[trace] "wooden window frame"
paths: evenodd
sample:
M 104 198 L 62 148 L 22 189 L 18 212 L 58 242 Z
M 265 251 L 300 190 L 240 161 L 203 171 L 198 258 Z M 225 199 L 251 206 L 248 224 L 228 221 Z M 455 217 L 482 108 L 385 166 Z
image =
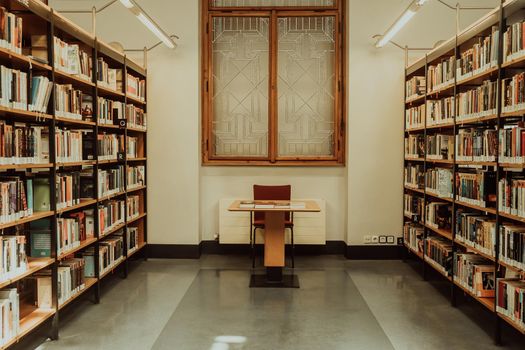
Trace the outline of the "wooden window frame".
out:
M 202 0 L 201 34 L 202 48 L 201 77 L 202 115 L 202 165 L 234 166 L 344 166 L 346 150 L 346 117 L 347 111 L 346 94 L 347 78 L 346 29 L 346 0 L 335 0 L 334 6 L 312 7 L 212 7 L 213 0 Z M 278 132 L 277 59 L 278 43 L 275 39 L 277 32 L 277 21 L 279 17 L 312 17 L 314 16 L 334 16 L 336 21 L 335 66 L 336 75 L 334 81 L 335 100 L 334 105 L 334 155 L 325 157 L 278 157 Z M 268 148 L 268 155 L 261 157 L 252 156 L 248 157 L 234 157 L 214 156 L 213 151 L 213 120 L 212 103 L 213 89 L 212 72 L 213 68 L 211 29 L 214 17 L 250 17 L 248 16 L 267 17 L 271 20 L 270 41 L 269 71 Z

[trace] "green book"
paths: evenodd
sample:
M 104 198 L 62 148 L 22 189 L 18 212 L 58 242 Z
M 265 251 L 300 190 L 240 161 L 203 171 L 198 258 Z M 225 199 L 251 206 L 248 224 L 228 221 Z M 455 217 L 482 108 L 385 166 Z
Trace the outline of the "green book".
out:
M 33 181 L 33 198 L 34 212 L 51 211 L 50 196 L 50 183 L 48 178 L 35 178 Z
M 31 257 L 35 258 L 42 257 L 51 257 L 51 231 L 49 230 L 30 231 L 31 250 L 30 253 Z

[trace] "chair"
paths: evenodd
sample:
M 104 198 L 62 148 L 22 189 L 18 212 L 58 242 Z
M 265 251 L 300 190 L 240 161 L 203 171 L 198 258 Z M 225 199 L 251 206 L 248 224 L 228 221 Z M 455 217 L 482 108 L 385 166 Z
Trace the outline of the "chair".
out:
M 275 186 L 270 186 L 254 185 L 253 190 L 254 200 L 275 200 L 290 201 L 291 197 L 291 185 Z M 255 266 L 256 229 L 265 229 L 265 213 L 261 212 L 254 212 L 250 214 L 250 241 L 252 257 L 252 268 L 256 267 Z M 294 240 L 294 233 L 293 212 L 285 212 L 285 228 L 290 229 L 291 235 L 291 258 L 292 268 L 294 268 L 294 257 L 295 253 Z

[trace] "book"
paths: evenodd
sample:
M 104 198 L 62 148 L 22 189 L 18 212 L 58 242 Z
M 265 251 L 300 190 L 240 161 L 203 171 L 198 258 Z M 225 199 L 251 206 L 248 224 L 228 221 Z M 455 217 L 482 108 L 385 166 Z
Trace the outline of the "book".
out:
M 239 208 L 250 209 L 255 207 L 255 202 L 253 201 L 241 201 L 239 205 Z
M 53 305 L 52 300 L 52 280 L 51 276 L 43 275 L 35 275 L 37 290 L 37 307 L 43 309 L 52 309 Z
M 426 224 L 437 229 L 447 230 L 451 230 L 452 222 L 452 208 L 449 203 L 439 202 L 429 202 L 426 207 Z
M 82 119 L 85 121 L 92 121 L 93 119 L 93 97 L 90 95 L 86 94 L 82 94 L 81 97 L 81 111 Z
M 124 135 L 108 134 L 105 133 L 97 135 L 98 153 L 98 161 L 111 160 L 119 160 L 119 154 L 123 154 L 125 145 L 124 142 Z
M 132 195 L 127 197 L 127 212 L 128 216 L 127 221 L 131 220 L 137 217 L 141 214 L 140 211 L 141 204 L 139 195 Z
M 83 103 L 90 99 L 83 97 L 84 93 L 81 91 L 76 89 L 70 84 L 55 84 L 55 112 L 58 117 L 76 120 L 83 120 L 84 111 L 83 109 L 85 105 Z
M 427 126 L 433 126 L 440 125 L 453 122 L 455 113 L 454 112 L 455 97 L 453 95 L 452 97 L 448 97 L 437 100 L 428 100 L 426 107 L 426 120 Z
M 498 150 L 498 132 L 494 129 L 490 127 L 479 127 L 477 128 L 466 128 L 458 130 L 458 134 L 456 136 L 456 160 L 461 161 L 484 162 L 495 162 Z
M 458 94 L 457 100 L 458 108 L 458 114 L 456 120 L 462 121 L 473 118 L 479 118 L 497 114 L 496 113 L 497 91 L 497 82 L 488 80 L 485 80 L 480 86 Z
M 28 110 L 28 82 L 27 73 L 13 68 L 9 68 L 2 65 L 0 67 L 0 105 L 4 107 L 21 110 Z
M 457 59 L 456 64 L 456 75 L 458 81 L 462 81 L 475 75 L 479 74 L 497 66 L 498 60 L 499 31 L 498 26 L 492 26 L 491 31 L 488 35 L 478 37 L 477 40 L 472 47 L 467 49 L 460 53 L 460 58 Z
M 461 172 L 456 173 L 456 199 L 462 201 L 482 207 L 489 207 L 496 204 L 496 176 L 495 172 L 491 171 L 478 170 L 478 171 L 469 173 Z
M 99 170 L 98 175 L 98 196 L 99 198 L 112 195 L 117 194 L 124 191 L 124 166 L 119 166 L 106 169 Z
M 82 79 L 89 81 L 91 81 L 93 68 L 92 67 L 92 59 L 88 52 L 82 49 L 78 44 L 68 43 L 54 36 L 54 59 L 55 69 L 56 69 L 65 73 L 77 76 Z
M 38 177 L 33 179 L 33 196 L 34 208 L 33 208 L 35 212 L 49 211 L 51 210 L 51 206 L 50 199 L 51 201 L 50 189 L 50 185 L 49 178 L 42 177 Z
M 491 298 L 495 297 L 495 268 L 492 262 L 474 253 L 456 253 L 454 257 L 454 273 L 455 281 L 474 295 L 478 297 Z
M 403 238 L 405 243 L 409 246 L 411 250 L 417 254 L 422 255 L 424 250 L 424 229 L 421 225 L 414 223 L 405 223 L 403 230 Z
M 0 164 L 6 165 L 17 164 L 44 164 L 49 162 L 49 130 L 47 127 L 18 122 L 9 125 L 6 121 L 0 120 Z
M 488 216 L 459 209 L 456 214 L 456 240 L 460 241 L 463 244 L 476 249 L 490 256 L 495 257 L 496 233 L 496 221 Z
M 99 223 L 99 232 L 103 235 L 112 230 L 116 227 L 125 223 L 125 202 L 122 200 L 111 200 L 99 205 L 98 209 Z
M 85 260 L 81 258 L 71 258 L 61 262 L 58 268 L 58 288 L 57 292 L 58 296 L 58 302 L 59 306 L 62 305 L 68 301 L 85 288 L 85 271 L 84 273 Z
M 452 135 L 442 134 L 436 133 L 438 134 L 433 134 L 427 135 L 426 154 L 427 159 L 440 160 L 454 160 L 454 138 Z M 418 156 L 423 158 L 424 153 Z M 421 147 L 424 149 L 424 143 Z
M 128 127 L 139 129 L 145 131 L 147 127 L 147 116 L 143 109 L 135 106 L 131 104 L 127 104 L 125 110 Z M 120 119 L 118 116 L 116 119 Z
M 415 107 L 411 107 L 405 110 L 405 126 L 407 130 L 424 127 L 425 126 L 426 106 L 423 104 Z
M 13 13 L 9 12 L 5 7 L 0 7 L 0 47 L 14 52 L 20 54 L 22 53 L 23 24 L 23 20 L 22 17 L 18 16 Z
M 126 76 L 127 80 L 126 89 L 126 93 L 131 96 L 141 101 L 145 101 L 146 95 L 146 84 L 144 79 L 137 78 L 132 75 L 128 73 Z
M 49 101 L 53 90 L 53 82 L 44 76 L 33 76 L 31 80 L 31 88 L 28 109 L 30 111 L 43 113 L 47 113 Z
M 18 292 L 16 288 L 7 288 L 9 289 L 0 290 L 0 314 L 2 318 L 2 322 L 0 323 L 2 330 L 0 340 L 0 344 L 5 344 L 18 335 L 19 331 L 20 315 L 19 296 Z
M 427 79 L 423 76 L 415 76 L 406 81 L 406 92 L 407 100 L 413 99 L 414 98 L 418 96 L 421 96 L 425 94 L 426 80 Z
M 56 159 L 58 163 L 77 162 L 83 161 L 84 155 L 83 150 L 84 152 L 83 145 L 84 131 L 80 130 L 73 130 L 58 128 L 57 126 L 55 134 Z M 89 133 L 92 131 L 87 131 L 85 132 Z
M 51 224 L 50 219 L 41 219 L 30 223 L 29 235 L 30 239 L 30 256 L 34 258 L 51 257 Z
M 428 67 L 426 80 L 427 82 L 427 89 L 428 93 L 431 93 L 449 85 L 454 83 L 455 71 L 454 72 L 455 62 L 455 57 L 453 56 L 442 58 L 441 62 L 435 65 L 431 65 Z
M 423 214 L 425 209 L 423 197 L 419 195 L 414 195 L 407 192 L 404 196 L 404 215 L 410 218 L 415 222 L 422 224 L 421 220 L 423 219 Z
M 108 125 L 117 125 L 119 120 L 124 118 L 124 114 L 127 107 L 122 102 L 110 100 L 103 97 L 98 97 L 97 101 L 98 115 L 98 120 L 99 124 Z
M 145 185 L 145 167 L 144 165 L 141 165 L 137 166 L 131 166 L 127 168 L 127 185 L 128 189 L 132 189 L 140 187 Z

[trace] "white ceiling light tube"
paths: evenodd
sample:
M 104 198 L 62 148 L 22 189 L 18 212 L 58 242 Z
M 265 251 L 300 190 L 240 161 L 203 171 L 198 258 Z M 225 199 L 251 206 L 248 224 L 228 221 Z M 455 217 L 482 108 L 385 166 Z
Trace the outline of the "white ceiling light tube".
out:
M 161 29 L 159 25 L 150 17 L 146 14 L 144 10 L 133 0 L 120 0 L 123 6 L 129 9 L 138 19 L 169 48 L 172 49 L 176 47 L 175 43 L 169 35 Z
M 414 0 L 409 6 L 401 15 L 392 26 L 388 29 L 386 33 L 379 38 L 375 45 L 377 48 L 381 48 L 391 41 L 394 36 L 405 26 L 416 13 L 428 0 Z

